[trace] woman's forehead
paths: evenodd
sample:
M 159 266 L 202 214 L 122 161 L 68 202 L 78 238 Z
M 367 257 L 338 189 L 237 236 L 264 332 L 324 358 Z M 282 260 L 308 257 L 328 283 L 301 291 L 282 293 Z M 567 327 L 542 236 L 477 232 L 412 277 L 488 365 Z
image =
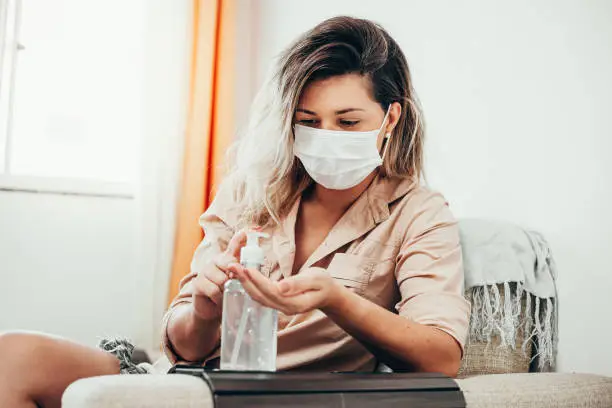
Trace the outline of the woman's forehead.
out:
M 298 104 L 298 108 L 312 111 L 320 111 L 322 110 L 335 112 L 350 109 L 357 109 L 368 110 L 374 108 L 377 104 L 372 95 L 371 88 L 371 84 L 369 78 L 356 74 L 345 74 L 314 81 L 307 85 L 300 96 Z

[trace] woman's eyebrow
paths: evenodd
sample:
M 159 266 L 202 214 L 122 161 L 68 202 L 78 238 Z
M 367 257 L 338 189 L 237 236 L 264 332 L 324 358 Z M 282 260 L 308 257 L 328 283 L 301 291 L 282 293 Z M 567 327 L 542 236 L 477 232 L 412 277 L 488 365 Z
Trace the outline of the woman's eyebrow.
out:
M 345 109 L 339 110 L 335 112 L 336 115 L 340 115 L 351 112 L 358 111 L 364 111 L 364 109 L 358 108 L 349 108 Z
M 296 112 L 300 112 L 305 113 L 311 115 L 316 115 L 316 113 L 312 111 L 305 109 L 301 108 L 297 108 L 296 111 Z
M 364 111 L 364 109 L 358 108 L 347 108 L 335 111 L 335 115 L 340 115 L 356 111 Z M 316 115 L 316 113 L 312 111 L 302 108 L 297 108 L 295 112 L 299 112 L 311 115 Z

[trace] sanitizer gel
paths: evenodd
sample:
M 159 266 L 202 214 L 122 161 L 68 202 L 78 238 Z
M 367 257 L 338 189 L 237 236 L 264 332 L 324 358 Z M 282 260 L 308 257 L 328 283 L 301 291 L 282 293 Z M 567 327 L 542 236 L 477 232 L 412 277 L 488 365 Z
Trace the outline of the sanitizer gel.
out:
M 238 279 L 232 279 L 225 284 L 223 304 L 221 342 L 221 355 L 220 368 L 224 370 L 245 371 L 276 371 L 277 339 L 277 311 L 273 309 L 263 306 L 251 299 Z M 245 268 L 254 269 L 260 272 L 264 259 L 264 254 L 259 244 L 259 238 L 268 238 L 267 234 L 256 232 L 249 232 L 247 236 L 247 245 L 241 249 L 241 263 Z

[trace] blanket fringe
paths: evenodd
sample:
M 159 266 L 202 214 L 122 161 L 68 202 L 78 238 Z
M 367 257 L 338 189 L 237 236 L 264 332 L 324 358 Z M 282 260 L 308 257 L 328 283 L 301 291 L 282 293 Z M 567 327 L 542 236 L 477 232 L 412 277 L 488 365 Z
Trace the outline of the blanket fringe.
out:
M 541 299 L 526 291 L 521 282 L 505 282 L 499 285 L 494 284 L 474 287 L 466 292 L 466 297 L 472 304 L 472 310 L 468 342 L 486 342 L 489 348 L 494 336 L 499 337 L 500 342 L 499 347 L 508 347 L 516 350 L 517 337 L 522 333 L 523 341 L 521 347 L 523 353 L 526 357 L 528 344 L 533 344 L 532 362 L 536 358 L 538 371 L 549 371 L 554 369 L 557 341 L 556 315 L 557 309 L 553 298 Z M 503 287 L 503 301 L 499 289 Z
M 128 339 L 117 337 L 118 338 L 106 339 L 102 339 L 99 344 L 99 348 L 115 356 L 120 361 L 120 374 L 145 374 L 152 373 L 153 369 L 152 365 L 146 363 L 136 364 L 132 359 L 132 355 L 135 347 Z

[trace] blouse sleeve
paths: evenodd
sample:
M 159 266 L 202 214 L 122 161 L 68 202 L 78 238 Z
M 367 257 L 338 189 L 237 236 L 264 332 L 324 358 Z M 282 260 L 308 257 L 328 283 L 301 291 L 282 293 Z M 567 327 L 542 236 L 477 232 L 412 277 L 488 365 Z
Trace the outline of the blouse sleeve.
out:
M 167 330 L 169 320 L 177 308 L 184 304 L 191 303 L 193 294 L 192 281 L 207 263 L 211 261 L 215 256 L 225 250 L 234 233 L 233 228 L 229 227 L 219 216 L 215 215 L 215 203 L 200 217 L 199 222 L 204 231 L 204 238 L 195 250 L 192 260 L 189 273 L 182 279 L 179 285 L 179 292 L 170 305 L 164 316 L 162 323 L 162 347 L 169 360 L 174 363 L 180 360 L 184 360 L 181 356 L 177 354 L 169 339 Z
M 396 308 L 399 314 L 418 323 L 436 328 L 450 334 L 457 342 L 463 350 L 469 324 L 470 304 L 463 296 L 464 280 L 461 249 L 457 222 L 452 215 L 444 198 L 439 193 L 431 193 L 422 203 L 410 223 L 401 245 L 395 272 L 401 299 Z

